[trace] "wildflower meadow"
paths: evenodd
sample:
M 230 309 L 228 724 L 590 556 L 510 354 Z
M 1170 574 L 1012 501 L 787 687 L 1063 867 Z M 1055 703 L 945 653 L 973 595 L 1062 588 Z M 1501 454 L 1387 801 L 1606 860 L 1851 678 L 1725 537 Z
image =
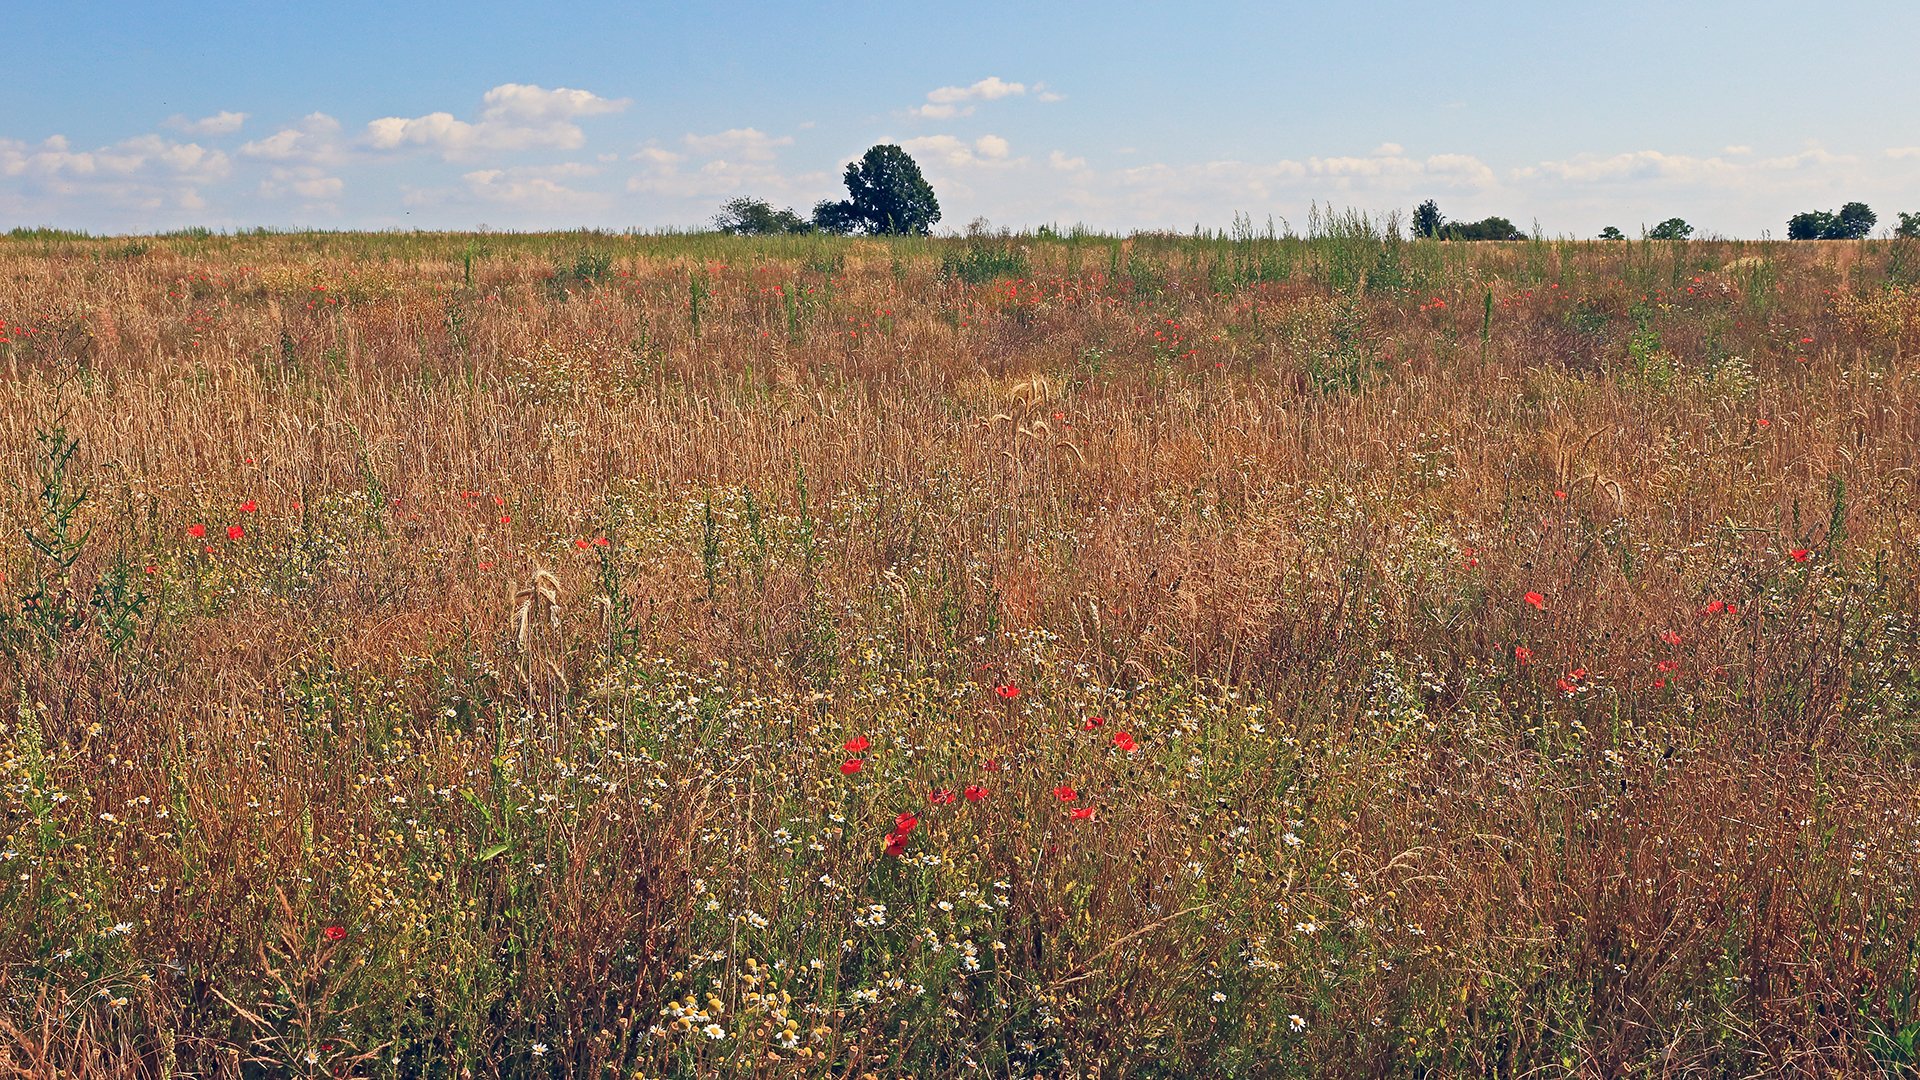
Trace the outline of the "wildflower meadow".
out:
M 1120 1077 L 1913 1075 L 1920 1066 L 1920 240 L 1441 243 L 1357 214 L 1316 212 L 1307 233 L 1003 234 L 880 240 L 818 236 L 194 232 L 134 239 L 23 230 L 0 239 L 0 1066 L 16 1076 Z

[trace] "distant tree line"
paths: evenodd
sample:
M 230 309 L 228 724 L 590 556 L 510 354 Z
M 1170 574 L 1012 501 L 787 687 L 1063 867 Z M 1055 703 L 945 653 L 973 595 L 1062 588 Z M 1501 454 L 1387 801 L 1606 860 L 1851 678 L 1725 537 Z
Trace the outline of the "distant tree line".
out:
M 807 219 L 790 208 L 776 208 L 764 199 L 742 196 L 724 203 L 712 223 L 717 230 L 740 235 L 810 234 L 927 235 L 942 216 L 936 195 L 913 158 L 896 144 L 877 144 L 844 170 L 847 199 L 819 201 Z M 1414 208 L 1411 224 L 1415 237 L 1440 240 L 1517 241 L 1528 237 L 1507 218 L 1493 215 L 1474 222 L 1449 222 L 1432 198 Z M 1793 240 L 1866 238 L 1879 219 L 1864 202 L 1846 202 L 1838 211 L 1805 211 L 1788 219 L 1788 237 Z M 1642 232 L 1647 240 L 1683 241 L 1690 238 L 1695 228 L 1681 217 L 1671 217 Z M 1901 212 L 1894 236 L 1920 239 L 1920 212 Z M 1601 240 L 1623 240 L 1628 237 L 1616 226 L 1608 226 L 1598 235 Z

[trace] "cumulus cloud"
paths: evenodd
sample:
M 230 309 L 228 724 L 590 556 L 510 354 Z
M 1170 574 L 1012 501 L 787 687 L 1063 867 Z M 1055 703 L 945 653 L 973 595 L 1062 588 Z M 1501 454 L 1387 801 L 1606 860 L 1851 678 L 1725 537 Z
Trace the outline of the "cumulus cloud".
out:
M 654 146 L 646 146 L 632 154 L 630 159 L 646 163 L 650 168 L 664 168 L 671 167 L 684 159 L 684 155 Z
M 261 198 L 274 199 L 293 197 L 314 202 L 329 202 L 344 192 L 345 184 L 342 178 L 325 174 L 324 170 L 312 165 L 272 166 L 267 178 L 262 180 L 257 190 Z
M 677 161 L 652 161 L 639 173 L 629 178 L 625 186 L 628 192 L 672 198 L 707 199 L 745 194 L 776 200 L 791 200 L 805 193 L 817 197 L 830 189 L 832 178 L 825 173 L 813 172 L 789 176 L 765 162 L 715 159 L 692 169 L 681 168 Z
M 1662 182 L 1677 183 L 1698 182 L 1728 184 L 1740 183 L 1759 174 L 1795 173 L 1857 162 L 1855 158 L 1814 148 L 1790 155 L 1749 160 L 1745 154 L 1707 157 L 1642 150 L 1609 155 L 1580 155 L 1567 160 L 1543 162 L 1513 171 L 1514 178 L 1523 181 L 1546 181 L 1575 184 L 1608 184 Z
M 169 117 L 164 123 L 168 128 L 194 135 L 209 136 L 230 134 L 239 130 L 250 115 L 244 112 L 222 111 L 210 116 L 195 120 L 179 114 Z
M 275 162 L 305 162 L 317 164 L 333 164 L 345 159 L 346 151 L 340 137 L 341 123 L 323 112 L 315 112 L 306 116 L 295 126 L 284 128 L 268 137 L 243 144 L 238 152 L 246 157 Z
M 584 144 L 585 136 L 576 119 L 618 112 L 630 105 L 630 99 L 606 99 L 584 90 L 509 83 L 494 87 L 484 95 L 478 119 L 468 122 L 445 112 L 435 112 L 416 117 L 385 117 L 369 122 L 361 140 L 374 150 L 390 151 L 416 147 L 435 152 L 448 159 L 467 157 L 482 151 L 517 151 L 533 149 L 576 149 Z
M 142 135 L 91 151 L 74 151 L 65 137 L 56 135 L 35 146 L 12 140 L 0 140 L 0 175 L 56 181 L 69 181 L 100 177 L 156 177 L 193 182 L 206 182 L 223 178 L 230 170 L 230 161 L 223 151 L 205 149 L 196 143 L 173 142 L 156 135 Z
M 98 204 L 147 212 L 184 209 L 197 211 L 206 205 L 198 187 L 224 179 L 231 173 L 231 162 L 226 153 L 148 133 L 92 150 L 74 150 L 65 137 L 56 135 L 36 145 L 0 138 L 0 176 L 17 188 L 18 195 L 61 203 Z
M 1006 139 L 992 134 L 983 135 L 969 143 L 951 135 L 941 134 L 908 139 L 899 144 L 910 154 L 924 156 L 937 163 L 956 168 L 1003 166 L 1018 163 L 1009 157 L 1010 145 Z
M 1050 167 L 1059 171 L 1074 171 L 1086 168 L 1086 158 L 1078 156 L 1069 156 L 1064 152 L 1056 149 L 1050 152 L 1048 160 Z
M 708 157 L 737 158 L 754 161 L 768 161 L 775 158 L 779 148 L 792 145 L 794 141 L 790 136 L 773 137 L 756 129 L 749 127 L 732 129 L 708 135 L 688 134 L 683 139 L 684 144 L 695 154 Z
M 968 86 L 944 86 L 928 92 L 925 103 L 909 111 L 911 115 L 934 119 L 942 119 L 971 114 L 975 107 L 972 103 L 1025 95 L 1029 88 L 1023 83 L 1006 81 L 996 76 L 989 76 Z M 1059 100 L 1059 95 L 1045 94 L 1045 100 Z
M 481 201 L 543 211 L 564 210 L 573 211 L 597 209 L 609 203 L 609 197 L 601 193 L 580 190 L 563 185 L 554 177 L 580 174 L 536 168 L 478 169 L 464 175 L 468 193 Z

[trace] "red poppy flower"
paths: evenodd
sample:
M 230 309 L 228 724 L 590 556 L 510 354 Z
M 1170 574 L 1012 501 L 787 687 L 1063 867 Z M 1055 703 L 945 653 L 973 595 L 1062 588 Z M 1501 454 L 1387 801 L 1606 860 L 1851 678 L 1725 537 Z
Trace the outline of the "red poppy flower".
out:
M 1055 788 L 1053 793 L 1059 800 L 1069 802 L 1074 801 L 1078 796 L 1074 788 L 1070 785 L 1063 783 Z
M 843 747 L 845 751 L 851 754 L 856 754 L 867 750 L 870 746 L 869 740 L 863 736 L 856 736 L 846 742 Z
M 1084 721 L 1083 730 L 1091 731 L 1101 726 L 1105 723 L 1105 718 L 1098 716 L 1090 716 Z
M 255 500 L 249 499 L 240 505 L 239 509 L 243 512 L 253 513 L 257 511 L 257 505 Z
M 1137 743 L 1130 733 L 1120 732 L 1113 735 L 1113 744 L 1120 750 L 1127 753 L 1133 753 L 1137 748 Z
M 576 548 L 584 550 L 589 547 L 589 541 L 583 538 L 581 538 L 574 541 Z
M 985 771 L 993 772 L 1001 770 L 1001 765 L 997 759 L 988 759 L 982 766 Z
M 1727 606 L 1724 601 L 1716 600 L 1709 603 L 1704 609 L 1704 613 L 1709 615 L 1722 613 L 1726 610 Z
M 1093 818 L 1095 807 L 1086 807 L 1076 808 L 1070 811 L 1070 818 L 1076 820 L 1084 820 Z
M 206 526 L 201 523 L 194 523 L 189 526 L 187 531 L 190 536 L 197 539 L 202 538 L 206 535 Z
M 1670 646 L 1679 646 L 1682 642 L 1682 637 L 1676 632 L 1669 629 L 1662 632 L 1660 636 L 1662 642 Z
M 1558 490 L 1557 488 L 1554 492 L 1555 499 L 1564 500 L 1568 499 L 1568 493 L 1564 490 Z
M 331 925 L 326 927 L 321 931 L 326 941 L 337 942 L 345 938 L 347 933 L 344 927 L 339 925 Z
M 1791 558 L 1798 562 L 1804 563 L 1810 558 L 1811 552 L 1805 548 L 1798 548 L 1789 552 Z
M 904 812 L 897 816 L 893 832 L 900 835 L 905 835 L 911 833 L 919 823 L 917 816 L 910 811 Z
M 929 800 L 932 805 L 947 805 L 956 802 L 956 793 L 950 789 L 938 789 L 930 792 Z
M 1010 684 L 1004 684 L 996 687 L 994 692 L 1001 698 L 1007 700 L 1011 700 L 1018 697 L 1022 691 L 1016 685 Z
M 610 545 L 610 541 L 608 537 L 602 536 L 594 539 L 592 542 L 594 546 L 602 547 L 606 547 Z
M 233 525 L 228 527 L 227 532 L 227 536 L 230 541 L 238 541 L 244 537 L 244 528 L 239 525 Z
M 977 785 L 969 785 L 964 788 L 963 794 L 969 802 L 978 802 L 988 798 L 988 792 L 984 787 Z
M 1545 598 L 1541 593 L 1534 591 L 1528 591 L 1523 598 L 1524 602 L 1538 610 L 1544 611 L 1545 603 Z
M 1517 663 L 1523 666 L 1529 663 L 1533 658 L 1533 653 L 1531 649 L 1525 646 L 1516 646 L 1513 651 Z
M 896 832 L 887 834 L 884 851 L 886 855 L 897 857 L 903 855 L 909 838 L 905 835 Z
M 849 759 L 840 766 L 840 772 L 844 775 L 851 775 L 860 771 L 863 766 L 862 760 L 857 759 Z

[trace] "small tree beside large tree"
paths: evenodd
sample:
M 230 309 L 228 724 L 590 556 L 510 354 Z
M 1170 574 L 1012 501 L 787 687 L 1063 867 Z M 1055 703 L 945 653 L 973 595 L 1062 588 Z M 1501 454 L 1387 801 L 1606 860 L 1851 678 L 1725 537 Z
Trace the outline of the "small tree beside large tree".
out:
M 936 196 L 914 159 L 896 144 L 881 144 L 871 147 L 859 161 L 847 164 L 844 177 L 850 198 L 839 201 L 823 201 L 814 208 L 813 224 L 824 231 L 840 233 L 862 232 L 875 235 L 926 235 L 942 216 Z
M 713 220 L 714 227 L 722 232 L 738 235 L 762 235 L 795 234 L 810 232 L 814 226 L 790 208 L 776 210 L 772 205 L 764 200 L 743 196 L 724 203 L 720 212 Z
M 1793 240 L 1844 240 L 1865 238 L 1877 222 L 1877 216 L 1865 203 L 1855 201 L 1845 204 L 1838 213 L 1826 211 L 1809 211 L 1794 215 L 1788 222 L 1788 237 Z

